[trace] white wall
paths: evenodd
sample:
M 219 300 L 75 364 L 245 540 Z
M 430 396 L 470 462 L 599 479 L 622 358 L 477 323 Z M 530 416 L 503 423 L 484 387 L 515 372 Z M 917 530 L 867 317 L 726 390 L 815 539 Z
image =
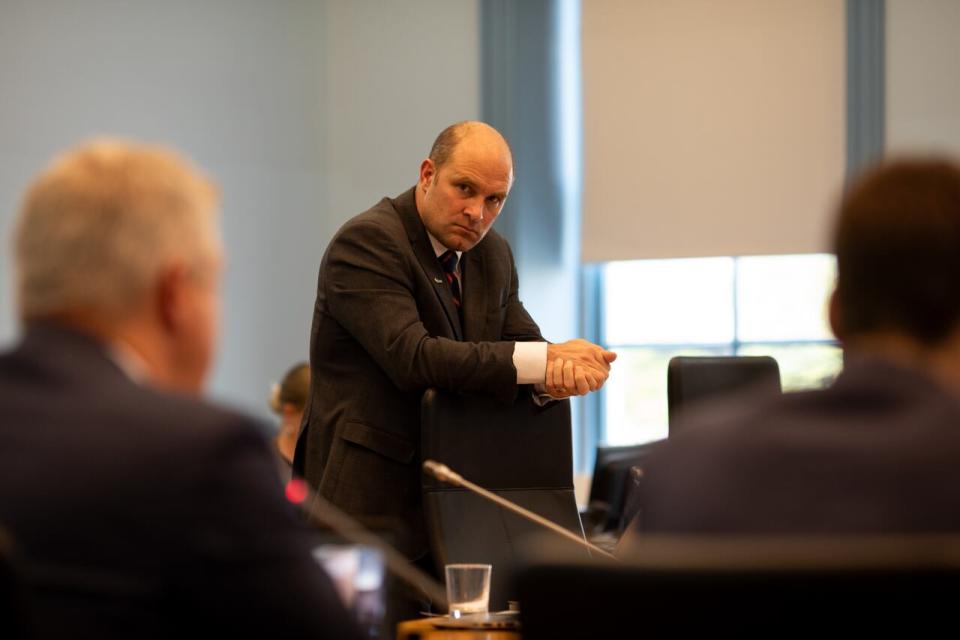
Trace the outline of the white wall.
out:
M 452 3 L 441 0 L 287 0 L 283 1 L 225 0 L 147 2 L 43 0 L 0 0 L 0 240 L 3 258 L 0 282 L 0 343 L 7 344 L 16 334 L 10 282 L 10 227 L 21 192 L 29 180 L 57 151 L 94 134 L 112 134 L 168 143 L 184 151 L 216 178 L 224 196 L 224 232 L 228 255 L 221 351 L 211 386 L 212 394 L 263 414 L 268 384 L 296 359 L 306 359 L 317 268 L 325 244 L 343 221 L 387 194 L 393 195 L 415 182 L 417 166 L 438 130 L 454 120 L 478 117 L 478 22 L 476 0 Z
M 328 172 L 330 209 L 343 219 L 372 205 L 383 196 L 393 196 L 415 184 L 421 159 L 425 158 L 436 135 L 448 124 L 480 116 L 479 77 L 480 69 L 478 0 L 396 0 L 387 3 L 382 0 L 328 0 L 325 36 L 328 97 L 323 115 L 327 137 L 325 155 Z
M 960 3 L 955 0 L 887 0 L 886 33 L 887 50 L 886 117 L 886 146 L 889 153 L 924 152 L 946 152 L 960 156 L 960 48 Z

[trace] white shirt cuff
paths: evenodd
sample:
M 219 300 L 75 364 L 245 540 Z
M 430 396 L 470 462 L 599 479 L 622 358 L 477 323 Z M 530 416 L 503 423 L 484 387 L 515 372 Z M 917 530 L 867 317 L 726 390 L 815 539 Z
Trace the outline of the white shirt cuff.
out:
M 543 391 L 543 385 L 536 385 L 532 391 L 531 396 L 534 404 L 539 407 L 544 407 L 549 403 L 557 400 L 547 393 Z
M 516 342 L 512 359 L 517 372 L 517 384 L 536 384 L 545 382 L 546 363 L 548 342 Z

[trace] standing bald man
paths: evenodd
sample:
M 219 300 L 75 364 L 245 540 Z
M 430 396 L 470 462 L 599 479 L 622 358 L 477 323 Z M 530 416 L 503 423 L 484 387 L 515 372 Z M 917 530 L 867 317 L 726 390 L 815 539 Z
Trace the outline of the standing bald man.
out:
M 534 395 L 561 398 L 596 391 L 605 381 L 615 354 L 583 340 L 548 345 L 518 298 L 518 275 L 508 243 L 490 228 L 502 208 L 513 183 L 513 158 L 506 140 L 493 128 L 481 122 L 462 122 L 446 128 L 434 142 L 429 157 L 422 161 L 417 186 L 394 198 L 387 198 L 346 223 L 332 240 L 322 261 L 311 335 L 311 392 L 294 460 L 294 470 L 331 501 L 360 518 L 394 524 L 399 548 L 412 559 L 423 557 L 428 550 L 420 498 L 420 400 L 426 388 L 482 394 L 505 401 L 514 400 L 523 385 L 533 385 Z

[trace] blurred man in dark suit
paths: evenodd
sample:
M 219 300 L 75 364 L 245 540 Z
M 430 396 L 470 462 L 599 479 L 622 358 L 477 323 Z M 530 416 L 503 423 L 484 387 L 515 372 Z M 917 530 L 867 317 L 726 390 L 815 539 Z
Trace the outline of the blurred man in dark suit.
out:
M 33 593 L 35 621 L 40 637 L 174 637 L 202 632 L 221 636 L 266 629 L 279 636 L 342 638 L 355 634 L 330 582 L 311 557 L 312 539 L 282 495 L 272 458 L 256 427 L 247 418 L 198 400 L 215 347 L 222 256 L 217 219 L 217 197 L 211 184 L 177 155 L 163 148 L 99 139 L 61 156 L 35 180 L 25 197 L 15 231 L 16 290 L 24 331 L 22 342 L 0 357 L 0 521 L 16 538 Z
M 690 416 L 684 429 L 657 452 L 645 468 L 646 491 L 642 527 L 651 532 L 748 534 L 933 533 L 960 532 L 960 167 L 947 160 L 921 159 L 894 162 L 878 167 L 857 181 L 842 200 L 834 236 L 839 278 L 831 303 L 831 323 L 845 350 L 845 369 L 831 388 L 773 398 L 737 397 Z

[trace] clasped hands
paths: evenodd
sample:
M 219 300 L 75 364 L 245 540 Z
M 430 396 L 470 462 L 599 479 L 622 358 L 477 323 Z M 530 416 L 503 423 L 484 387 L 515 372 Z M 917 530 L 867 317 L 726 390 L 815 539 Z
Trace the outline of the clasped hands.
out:
M 549 344 L 547 348 L 547 362 L 544 389 L 551 397 L 559 399 L 577 395 L 585 395 L 602 387 L 609 375 L 610 365 L 618 355 L 584 339 L 576 339 L 558 344 Z

